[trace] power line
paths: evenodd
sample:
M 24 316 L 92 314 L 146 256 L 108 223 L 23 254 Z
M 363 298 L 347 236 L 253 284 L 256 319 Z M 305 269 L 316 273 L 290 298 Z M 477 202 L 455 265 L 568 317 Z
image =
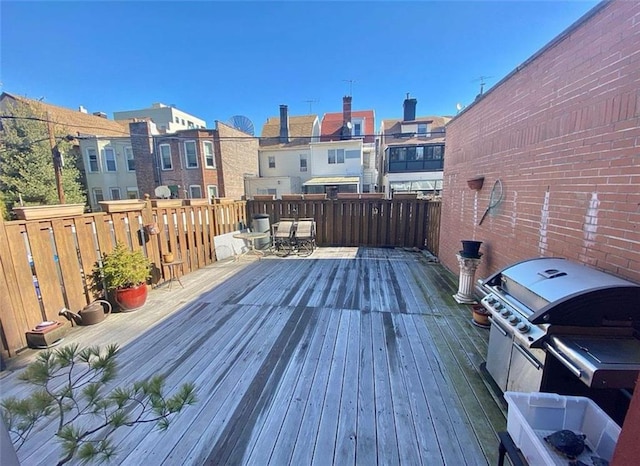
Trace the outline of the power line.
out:
M 8 115 L 0 115 L 0 119 L 28 120 L 37 121 L 45 123 L 50 123 L 58 125 L 67 126 L 73 126 L 74 128 L 93 129 L 106 130 L 111 131 L 115 131 L 115 130 L 103 127 L 96 126 L 80 125 L 74 124 L 70 125 L 66 123 L 56 121 L 37 117 L 24 117 Z M 125 130 L 119 131 L 124 135 L 128 134 Z M 113 120 L 105 120 L 114 123 L 116 122 Z

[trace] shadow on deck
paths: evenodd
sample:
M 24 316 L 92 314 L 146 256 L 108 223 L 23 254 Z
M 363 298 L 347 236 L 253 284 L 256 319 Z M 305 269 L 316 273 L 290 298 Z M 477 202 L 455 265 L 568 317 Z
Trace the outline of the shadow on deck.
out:
M 133 313 L 115 314 L 97 326 L 74 328 L 66 340 L 84 345 L 116 343 L 121 344 L 119 381 L 135 381 L 158 372 L 166 374 L 168 389 L 193 380 L 198 388 L 198 402 L 174 419 L 167 432 L 157 432 L 148 424 L 118 432 L 119 453 L 115 461 L 120 464 L 424 464 L 497 464 L 498 432 L 505 429 L 505 406 L 492 390 L 480 368 L 486 353 L 489 331 L 472 325 L 470 308 L 457 304 L 452 297 L 457 288 L 457 278 L 421 253 L 394 249 L 322 248 L 309 257 L 218 263 L 182 278 L 185 288 L 156 288 L 144 308 Z M 24 464 L 50 464 L 59 453 L 44 442 L 51 429 L 35 434 L 19 453 Z M 1 374 L 0 389 L 4 396 L 21 393 L 14 373 L 34 356 L 32 350 L 10 362 L 10 371 Z

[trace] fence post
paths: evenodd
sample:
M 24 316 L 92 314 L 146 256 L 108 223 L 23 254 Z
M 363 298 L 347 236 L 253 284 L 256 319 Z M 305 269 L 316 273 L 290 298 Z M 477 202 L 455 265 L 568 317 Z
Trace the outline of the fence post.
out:
M 160 259 L 161 257 L 157 238 L 158 234 L 153 235 L 149 234 L 150 226 L 158 227 L 157 223 L 154 218 L 151 202 L 149 194 L 144 194 L 145 205 L 142 210 L 143 236 L 146 241 L 146 248 L 147 256 L 153 264 L 151 273 L 152 275 L 151 279 L 154 284 L 159 282 L 162 277 L 161 263 Z

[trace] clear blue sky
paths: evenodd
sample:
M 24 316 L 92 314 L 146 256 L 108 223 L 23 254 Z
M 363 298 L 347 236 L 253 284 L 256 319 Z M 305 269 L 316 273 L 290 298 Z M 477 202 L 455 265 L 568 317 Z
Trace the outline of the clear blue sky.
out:
M 178 108 L 206 120 L 210 128 L 215 120 L 225 121 L 239 113 L 252 119 L 258 135 L 267 117 L 277 116 L 279 104 L 288 104 L 291 115 L 309 114 L 309 99 L 315 114 L 342 111 L 342 97 L 350 92 L 348 80 L 353 80 L 353 109 L 375 109 L 377 129 L 382 118 L 401 118 L 403 100 L 407 91 L 418 100 L 418 115 L 454 115 L 457 103 L 470 104 L 479 90 L 479 76 L 488 76 L 486 89 L 500 80 L 598 3 L 594 1 L 527 1 L 319 2 L 20 2 L 4 0 L 0 3 L 1 27 L 1 90 L 71 108 L 83 105 L 91 112 L 104 111 L 112 118 L 113 112 L 149 107 L 152 102 L 175 104 Z

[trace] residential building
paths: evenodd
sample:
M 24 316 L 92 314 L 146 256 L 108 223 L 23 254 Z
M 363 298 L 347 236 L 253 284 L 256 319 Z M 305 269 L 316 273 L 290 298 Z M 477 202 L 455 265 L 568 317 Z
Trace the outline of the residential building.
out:
M 149 118 L 155 123 L 157 128 L 160 133 L 171 133 L 182 130 L 189 129 L 202 129 L 206 128 L 206 122 L 203 120 L 178 109 L 172 105 L 166 105 L 162 103 L 153 103 L 151 107 L 143 109 L 114 112 L 114 120 L 122 120 L 127 121 L 142 118 Z
M 3 112 L 10 112 L 13 105 L 20 103 L 28 105 L 35 114 L 46 120 L 51 121 L 55 134 L 68 134 L 77 138 L 72 141 L 82 181 L 87 194 L 87 200 L 93 211 L 100 209 L 98 202 L 102 200 L 117 199 L 138 196 L 130 142 L 128 125 L 122 122 L 107 119 L 104 112 L 96 112 L 90 115 L 82 105 L 77 111 L 53 105 L 40 101 L 4 93 L 0 97 L 0 107 Z
M 140 196 L 137 185 L 134 156 L 130 138 L 120 138 L 88 136 L 79 140 L 79 147 L 85 172 L 88 201 L 92 211 L 101 211 L 99 202 L 103 200 L 138 199 Z
M 303 183 L 303 193 L 325 193 L 331 198 L 335 198 L 338 193 L 348 193 L 377 192 L 377 185 L 378 173 L 375 161 L 375 117 L 374 110 L 352 111 L 352 96 L 344 96 L 343 101 L 343 111 L 338 113 L 326 113 L 322 118 L 320 140 L 311 144 L 311 178 Z
M 382 121 L 380 130 L 379 149 L 382 165 L 382 189 L 390 199 L 395 192 L 410 192 L 422 195 L 439 195 L 442 189 L 445 148 L 445 125 L 452 118 L 440 116 L 430 116 L 416 117 L 417 99 L 406 96 L 403 107 L 403 119 L 390 119 Z
M 273 195 L 280 198 L 282 194 L 298 194 L 302 192 L 302 183 L 311 178 L 311 143 L 320 139 L 320 127 L 318 117 L 314 115 L 289 116 L 287 105 L 280 105 L 280 116 L 268 118 L 262 129 L 259 150 L 259 171 L 255 174 L 249 174 L 245 180 L 246 191 L 248 198 L 257 195 Z
M 229 197 L 240 200 L 244 195 L 244 178 L 247 171 L 254 172 L 258 170 L 258 143 L 256 138 L 223 123 L 216 121 L 216 129 L 200 129 L 184 130 L 169 134 L 154 135 L 152 131 L 153 123 L 149 121 L 130 122 L 132 147 L 136 166 L 137 184 L 142 195 L 147 193 L 152 197 L 158 197 L 155 190 L 160 186 L 167 186 L 172 198 L 189 199 L 211 199 L 217 197 Z

